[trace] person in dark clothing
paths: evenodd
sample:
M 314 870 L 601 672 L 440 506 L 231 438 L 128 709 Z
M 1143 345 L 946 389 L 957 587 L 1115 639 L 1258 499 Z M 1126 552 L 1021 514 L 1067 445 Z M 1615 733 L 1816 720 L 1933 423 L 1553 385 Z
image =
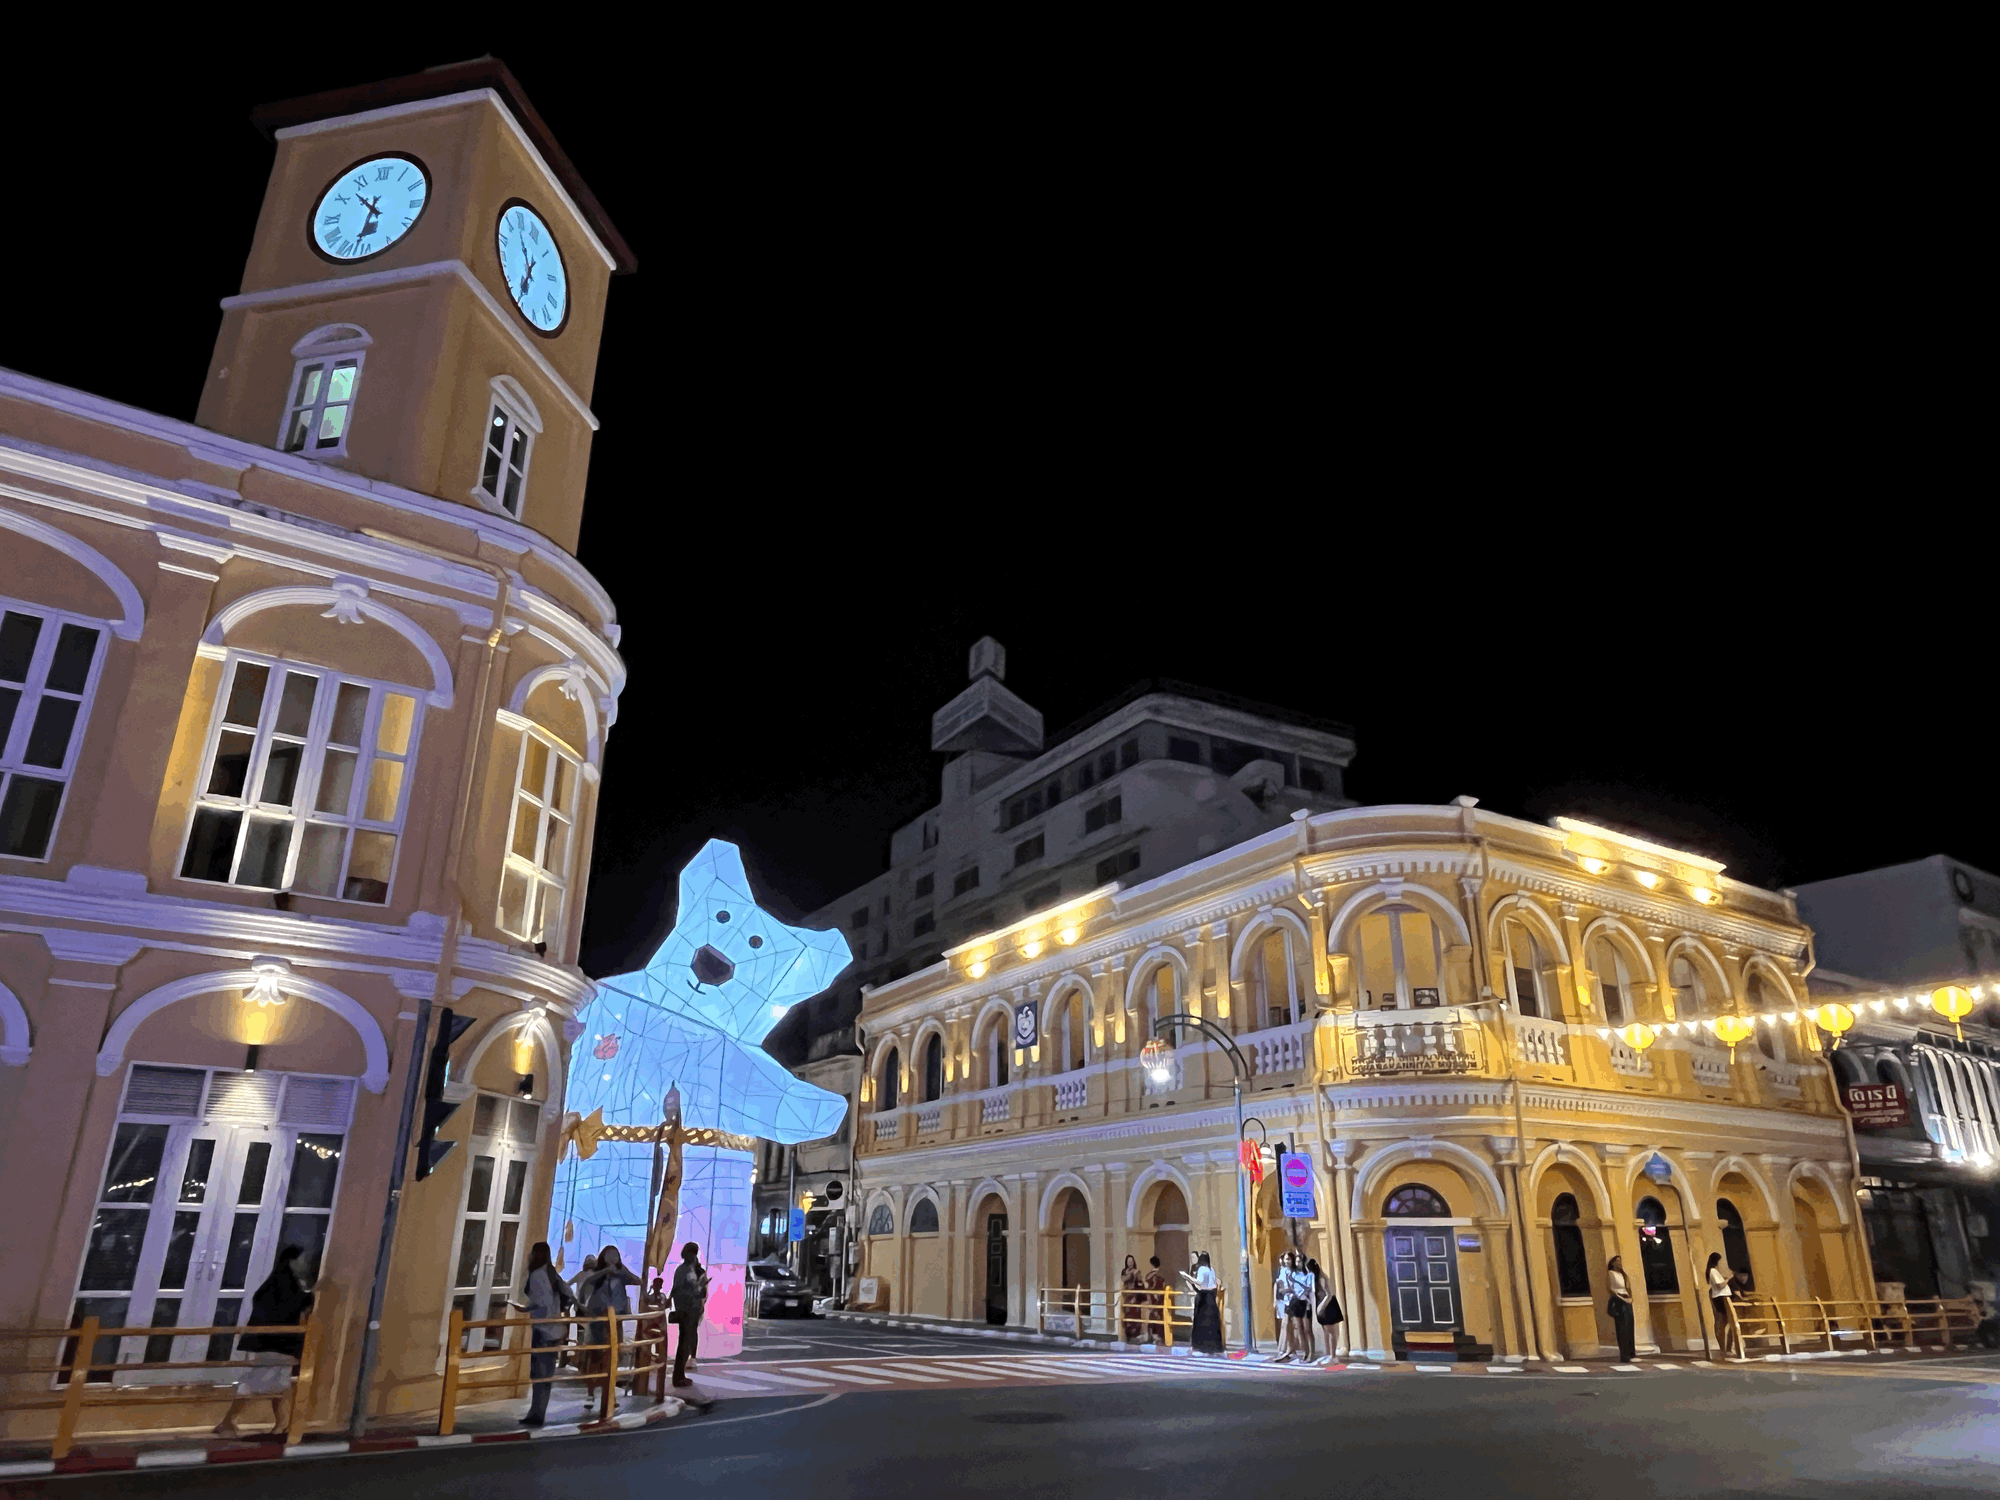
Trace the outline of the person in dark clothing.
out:
M 698 1261 L 699 1246 L 690 1241 L 683 1246 L 681 1264 L 676 1269 L 672 1286 L 673 1320 L 677 1330 L 676 1347 L 672 1382 L 675 1387 L 688 1387 L 694 1383 L 686 1377 L 687 1362 L 696 1355 L 700 1324 L 705 1312 L 709 1283 L 708 1274 Z
M 1613 1255 L 1607 1264 L 1607 1277 L 1609 1288 L 1607 1311 L 1613 1322 L 1618 1344 L 1620 1361 L 1629 1364 L 1635 1359 L 1635 1338 L 1634 1315 L 1630 1284 L 1622 1265 L 1622 1256 Z
M 231 1407 L 213 1432 L 225 1438 L 241 1437 L 235 1418 L 245 1407 L 267 1398 L 272 1405 L 274 1433 L 285 1429 L 283 1397 L 290 1388 L 294 1364 L 303 1353 L 303 1335 L 245 1333 L 237 1338 L 238 1352 L 250 1355 L 253 1362 L 238 1381 Z M 288 1243 L 278 1250 L 273 1269 L 254 1292 L 247 1324 L 252 1327 L 297 1326 L 314 1301 L 295 1268 L 303 1247 Z
M 536 1318 L 556 1318 L 577 1304 L 569 1285 L 555 1272 L 547 1242 L 537 1242 L 530 1249 L 522 1302 L 513 1302 L 509 1305 Z M 532 1381 L 529 1411 L 523 1419 L 523 1425 L 544 1425 L 555 1373 L 558 1347 L 568 1341 L 569 1325 L 559 1322 L 536 1322 L 531 1330 L 530 1376 Z

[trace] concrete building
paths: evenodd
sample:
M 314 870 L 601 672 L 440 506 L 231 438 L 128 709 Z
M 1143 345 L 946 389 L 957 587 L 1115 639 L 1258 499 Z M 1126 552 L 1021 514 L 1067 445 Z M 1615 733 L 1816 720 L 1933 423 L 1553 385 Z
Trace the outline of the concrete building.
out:
M 589 405 L 608 284 L 633 258 L 502 64 L 486 61 L 260 109 L 277 151 L 239 293 L 229 297 L 194 424 L 0 370 L 0 725 L 0 1123 L 1 1327 L 158 1329 L 98 1343 L 98 1383 L 126 1362 L 227 1358 L 234 1341 L 174 1329 L 240 1325 L 281 1244 L 299 1243 L 317 1285 L 314 1425 L 345 1425 L 357 1393 L 375 1293 L 384 1296 L 364 1408 L 381 1413 L 435 1402 L 449 1310 L 499 1315 L 547 1209 L 573 1018 L 593 989 L 576 965 L 602 752 L 625 679 L 613 602 L 574 557 L 594 418 Z M 472 1022 L 448 1058 L 449 1154 L 427 1180 L 404 1179 L 399 1132 L 444 1008 Z M 132 1423 L 207 1424 L 222 1413 L 207 1380 L 184 1403 L 121 1409 Z M 377 1274 L 385 1215 L 398 1182 L 401 1206 L 385 1274 Z M 53 1413 L 14 1411 L 7 1432 L 48 1432 Z
M 2000 1024 L 2000 878 L 1942 855 L 1804 885 L 1794 892 L 1801 917 L 1814 929 L 1817 961 L 1810 983 L 1815 995 L 1850 1005 L 1857 1020 L 1833 1061 L 1845 1087 L 1894 1085 L 1905 1104 L 1907 1120 L 1893 1124 L 1894 1112 L 1862 1110 L 1855 1122 L 1862 1177 L 1859 1196 L 1879 1278 L 1904 1285 L 1910 1297 L 1962 1296 L 2000 1280 Z M 1967 989 L 1977 1007 L 1956 1028 L 1930 1005 L 1933 992 L 1946 985 Z
M 954 944 L 931 966 L 865 992 L 858 1153 L 863 1281 L 886 1307 L 957 1321 L 1033 1326 L 1049 1304 L 1087 1288 L 1085 1326 L 1111 1331 L 1101 1299 L 1129 1254 L 1180 1269 L 1192 1250 L 1212 1253 L 1233 1337 L 1242 1329 L 1231 1052 L 1186 1034 L 1157 1082 L 1139 1059 L 1158 1018 L 1185 1010 L 1225 1030 L 1242 1059 L 1248 1108 L 1269 1141 L 1288 1141 L 1313 1159 L 1314 1216 L 1286 1228 L 1272 1177 L 1258 1195 L 1251 1278 L 1258 1335 L 1270 1339 L 1273 1256 L 1296 1242 L 1327 1266 L 1348 1316 L 1341 1347 L 1380 1356 L 1428 1347 L 1546 1357 L 1594 1355 L 1612 1346 L 1603 1267 L 1616 1252 L 1634 1274 L 1640 1347 L 1700 1348 L 1706 1324 L 1699 1269 L 1718 1250 L 1768 1298 L 1855 1297 L 1871 1276 L 1853 1213 L 1850 1140 L 1814 1025 L 1801 1013 L 1809 937 L 1789 898 L 1726 878 L 1716 862 L 1568 819 L 1551 828 L 1481 812 L 1465 797 L 1452 807 L 1301 808 L 1281 826 L 1147 876 L 1085 891 Z M 1708 1023 L 1751 1010 L 1768 1013 L 1760 1044 L 1725 1050 Z M 1190 802 L 1209 767 L 1156 773 Z M 1035 782 L 1010 778 L 999 806 Z

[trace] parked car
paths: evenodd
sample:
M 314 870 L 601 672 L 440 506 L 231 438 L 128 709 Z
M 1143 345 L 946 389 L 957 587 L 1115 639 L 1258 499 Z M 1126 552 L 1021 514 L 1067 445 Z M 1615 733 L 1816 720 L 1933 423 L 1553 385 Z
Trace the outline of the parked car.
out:
M 812 1317 L 814 1313 L 814 1295 L 811 1289 L 794 1275 L 789 1267 L 781 1263 L 754 1263 L 749 1268 L 751 1283 L 756 1289 L 755 1315 L 761 1318 L 787 1316 Z

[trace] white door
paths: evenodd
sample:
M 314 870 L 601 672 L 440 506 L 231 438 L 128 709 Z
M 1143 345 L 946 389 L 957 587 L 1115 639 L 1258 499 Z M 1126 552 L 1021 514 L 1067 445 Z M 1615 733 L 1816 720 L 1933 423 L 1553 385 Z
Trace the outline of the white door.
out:
M 227 1359 L 234 1335 L 174 1337 L 174 1327 L 239 1326 L 248 1315 L 251 1296 L 284 1243 L 300 1244 L 302 1275 L 314 1277 L 332 1214 L 354 1081 L 269 1073 L 154 1068 L 136 1065 L 108 1158 L 78 1285 L 71 1326 L 94 1312 L 105 1325 L 163 1329 L 152 1336 L 101 1341 L 92 1358 L 106 1365 L 92 1379 L 112 1379 L 114 1363 Z M 120 1381 L 171 1383 L 188 1379 L 188 1372 L 156 1371 L 121 1374 Z
M 510 1316 L 508 1305 L 525 1270 L 528 1229 L 523 1220 L 527 1185 L 538 1147 L 541 1108 L 531 1101 L 481 1093 L 477 1097 L 465 1179 L 466 1189 L 454 1251 L 452 1304 L 467 1321 Z M 503 1329 L 487 1329 L 466 1334 L 464 1352 L 501 1348 Z

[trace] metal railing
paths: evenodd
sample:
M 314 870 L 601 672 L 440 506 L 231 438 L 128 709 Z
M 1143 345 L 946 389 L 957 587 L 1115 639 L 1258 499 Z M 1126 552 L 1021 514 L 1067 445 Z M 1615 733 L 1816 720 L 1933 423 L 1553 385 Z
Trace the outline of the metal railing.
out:
M 303 1340 L 286 1392 L 251 1399 L 292 1400 L 285 1433 L 288 1444 L 299 1443 L 313 1394 L 321 1340 L 320 1325 L 309 1315 L 303 1325 L 147 1328 L 102 1327 L 97 1316 L 85 1317 L 77 1327 L 62 1329 L 0 1329 L 0 1346 L 11 1348 L 47 1343 L 66 1344 L 47 1365 L 30 1360 L 0 1368 L 7 1387 L 0 1397 L 0 1411 L 57 1410 L 51 1457 L 62 1460 L 76 1443 L 85 1413 L 116 1408 L 236 1401 L 234 1374 L 227 1380 L 133 1380 L 140 1372 L 231 1371 L 256 1364 L 250 1355 L 191 1361 L 98 1359 L 95 1349 L 101 1340 L 217 1337 L 275 1333 Z M 81 1434 L 92 1437 L 122 1437 L 144 1429 L 128 1425 Z M 48 1394 L 29 1394 L 20 1378 L 48 1377 Z
M 1043 1287 L 1039 1290 L 1036 1326 L 1040 1332 L 1080 1336 L 1095 1333 L 1140 1343 L 1155 1342 L 1171 1349 L 1176 1341 L 1176 1330 L 1189 1330 L 1179 1340 L 1186 1343 L 1191 1337 L 1193 1294 L 1182 1290 L 1062 1288 Z
M 1731 1306 L 1742 1338 L 1741 1352 L 1748 1357 L 1753 1343 L 1785 1353 L 1831 1350 L 1863 1343 L 1872 1350 L 1887 1344 L 1948 1347 L 1969 1341 L 1981 1320 L 1978 1305 L 1970 1299 L 1922 1299 L 1890 1304 L 1868 1299 L 1777 1300 L 1752 1295 L 1737 1298 Z
M 668 1366 L 665 1344 L 666 1318 L 665 1310 L 468 1320 L 455 1307 L 450 1313 L 445 1348 L 445 1366 L 437 1433 L 445 1437 L 454 1431 L 459 1400 L 462 1392 L 487 1389 L 517 1390 L 520 1386 L 569 1381 L 600 1387 L 603 1416 L 608 1421 L 616 1408 L 618 1384 L 625 1381 L 634 1395 L 646 1394 L 643 1376 L 654 1375 L 652 1394 L 657 1402 L 664 1394 L 664 1373 Z M 468 1354 L 476 1360 L 497 1359 L 509 1366 L 507 1373 L 492 1379 L 467 1380 L 461 1367 Z M 537 1380 L 513 1364 L 537 1354 L 558 1356 L 557 1373 Z M 463 1349 L 467 1330 L 500 1330 L 501 1348 Z M 533 1326 L 563 1325 L 565 1343 L 532 1346 Z M 605 1326 L 605 1342 L 569 1342 L 577 1324 Z M 560 1359 L 564 1353 L 602 1356 L 574 1372 L 565 1373 Z M 510 1330 L 522 1330 L 518 1343 L 508 1348 Z M 622 1324 L 634 1324 L 633 1337 L 624 1337 Z M 472 1373 L 486 1374 L 487 1366 Z M 630 1363 L 620 1362 L 629 1353 Z

